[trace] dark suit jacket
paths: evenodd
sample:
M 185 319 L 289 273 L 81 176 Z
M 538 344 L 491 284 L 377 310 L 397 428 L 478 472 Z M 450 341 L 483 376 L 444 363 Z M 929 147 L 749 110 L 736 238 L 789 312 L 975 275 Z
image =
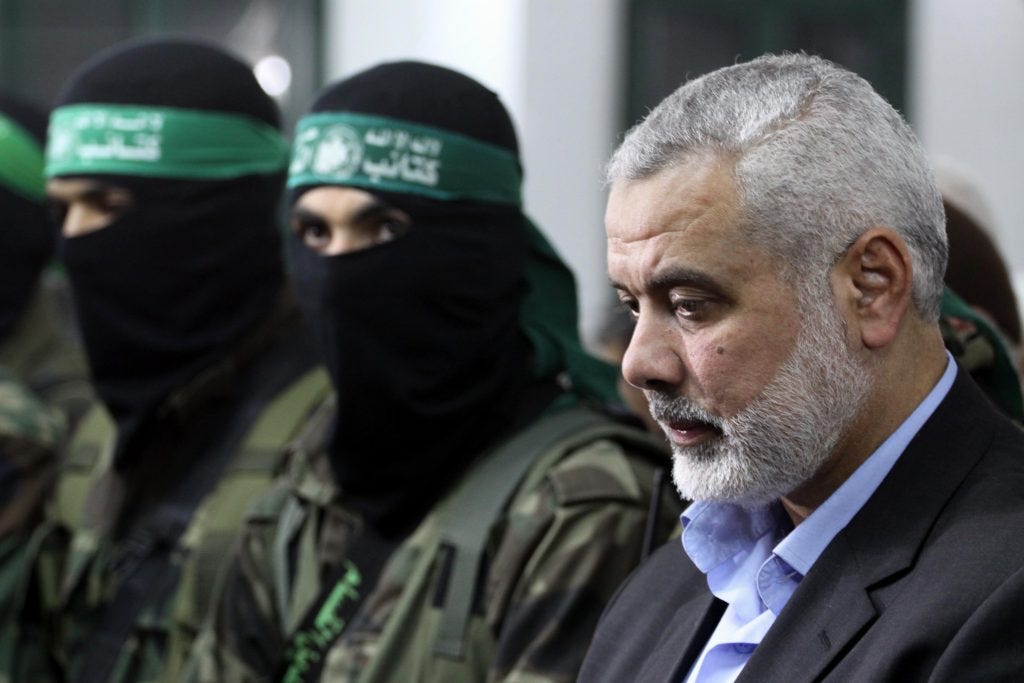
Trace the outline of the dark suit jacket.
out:
M 866 504 L 823 551 L 744 668 L 739 681 L 989 681 L 1024 681 L 1024 434 L 1000 415 L 962 370 L 949 393 Z M 633 574 L 606 609 L 581 671 L 580 682 L 682 682 L 726 607 L 709 593 L 704 575 L 694 567 L 676 540 L 661 548 Z

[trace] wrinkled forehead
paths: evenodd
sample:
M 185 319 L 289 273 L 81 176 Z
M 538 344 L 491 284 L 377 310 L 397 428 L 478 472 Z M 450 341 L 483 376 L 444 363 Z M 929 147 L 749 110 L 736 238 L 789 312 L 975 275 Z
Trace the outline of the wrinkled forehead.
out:
M 633 243 L 663 239 L 668 235 L 688 233 L 712 227 L 718 231 L 726 231 L 736 238 L 741 237 L 739 198 L 731 165 L 715 159 L 705 158 L 693 158 L 673 165 L 647 177 L 635 179 L 620 178 L 612 184 L 605 216 L 605 224 L 610 252 Z
M 606 213 L 608 271 L 612 285 L 636 294 L 661 288 L 664 283 L 685 272 L 687 282 L 715 283 L 718 289 L 739 287 L 743 282 L 763 275 L 776 277 L 781 269 L 778 260 L 750 231 L 741 208 L 731 166 L 702 160 L 667 168 L 647 178 L 623 180 L 613 183 Z

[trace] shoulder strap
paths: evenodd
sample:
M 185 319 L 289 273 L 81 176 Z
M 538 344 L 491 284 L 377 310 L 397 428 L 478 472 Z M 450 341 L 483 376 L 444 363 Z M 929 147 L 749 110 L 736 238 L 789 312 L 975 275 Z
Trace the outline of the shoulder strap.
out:
M 103 406 L 95 404 L 82 419 L 72 435 L 65 460 L 58 475 L 57 490 L 51 506 L 51 515 L 60 524 L 69 529 L 77 528 L 88 493 L 94 482 L 111 458 L 116 438 L 116 427 Z
M 136 617 L 147 604 L 160 604 L 172 594 L 181 570 L 176 563 L 167 561 L 178 538 L 187 525 L 192 511 L 187 505 L 163 505 L 135 526 L 124 544 L 124 551 L 118 554 L 110 569 L 119 579 L 116 595 L 105 607 L 94 628 L 78 646 L 80 650 L 70 656 L 78 675 L 73 677 L 80 683 L 103 683 L 108 680 L 121 657 L 121 650 L 136 626 Z
M 246 437 L 239 455 L 232 463 L 231 469 L 245 471 L 266 471 L 274 469 L 279 463 L 283 447 L 295 437 L 306 422 L 313 410 L 327 399 L 331 389 L 328 375 L 323 368 L 317 367 L 308 371 L 293 383 L 264 411 Z
M 328 650 L 354 619 L 369 591 L 364 587 L 374 585 L 388 560 L 403 540 L 396 538 L 385 538 L 370 527 L 364 527 L 349 547 L 349 555 L 360 558 L 358 563 L 346 557 L 327 577 L 319 593 L 304 614 L 289 638 L 275 679 L 288 683 L 309 683 L 320 680 Z
M 190 607 L 194 619 L 202 618 L 215 583 L 226 545 L 234 538 L 250 507 L 271 482 L 282 463 L 287 445 L 311 414 L 329 395 L 330 387 L 326 372 L 320 367 L 305 373 L 265 408 L 247 434 L 214 490 L 203 503 L 183 540 L 184 545 L 191 548 L 190 555 L 194 557 L 186 576 L 192 598 Z
M 90 671 L 106 672 L 119 661 L 119 654 L 132 633 L 141 610 L 148 607 L 173 610 L 177 618 L 186 617 L 194 624 L 204 615 L 226 546 L 230 543 L 253 496 L 271 482 L 275 463 L 268 453 L 280 454 L 286 441 L 327 389 L 326 374 L 312 369 L 280 388 L 269 380 L 248 398 L 250 404 L 236 407 L 209 450 L 211 457 L 200 460 L 153 511 L 135 522 L 125 541 L 119 545 L 128 558 L 116 596 L 103 609 L 102 616 L 87 638 L 84 653 Z M 271 448 L 275 437 L 282 448 Z
M 575 446 L 606 435 L 624 435 L 633 431 L 594 411 L 583 407 L 573 407 L 545 416 L 506 442 L 479 464 L 460 485 L 441 523 L 440 542 L 450 550 L 450 568 L 446 590 L 442 592 L 446 597 L 434 647 L 434 654 L 461 659 L 466 651 L 466 635 L 480 570 L 483 552 L 490 530 L 520 484 L 531 470 L 535 476 L 542 476 L 547 467 L 533 467 L 544 462 L 555 462 Z

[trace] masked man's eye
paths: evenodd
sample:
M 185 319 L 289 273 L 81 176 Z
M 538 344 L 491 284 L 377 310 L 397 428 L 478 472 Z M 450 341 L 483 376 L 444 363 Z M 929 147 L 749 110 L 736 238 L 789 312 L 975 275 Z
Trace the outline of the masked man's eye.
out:
M 397 239 L 407 234 L 413 225 L 411 217 L 403 211 L 368 193 L 350 188 L 338 188 L 324 187 L 309 191 L 300 198 L 293 210 L 290 221 L 292 230 L 307 248 L 323 256 L 331 256 L 368 249 Z
M 392 241 L 405 235 L 411 228 L 411 220 L 403 214 L 396 212 L 392 215 L 382 216 L 373 233 L 371 240 L 373 244 L 380 244 Z
M 325 221 L 313 218 L 308 216 L 296 217 L 292 219 L 292 228 L 294 232 L 301 240 L 306 247 L 316 251 L 326 249 L 331 240 L 331 230 Z
M 134 207 L 134 195 L 126 189 L 110 186 L 90 180 L 56 178 L 47 181 L 48 206 L 52 220 L 59 226 L 66 237 L 74 237 L 105 228 Z

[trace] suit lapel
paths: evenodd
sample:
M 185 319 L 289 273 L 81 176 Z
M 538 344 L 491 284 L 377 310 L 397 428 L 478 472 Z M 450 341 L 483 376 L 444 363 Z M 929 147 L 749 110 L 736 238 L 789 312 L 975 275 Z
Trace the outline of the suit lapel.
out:
M 695 595 L 692 599 L 680 604 L 658 643 L 650 655 L 645 660 L 642 668 L 635 680 L 655 682 L 677 683 L 685 676 L 718 623 L 727 605 L 705 590 L 703 594 Z
M 822 679 L 835 663 L 838 656 L 854 643 L 885 608 L 874 601 L 874 587 L 894 581 L 893 576 L 910 569 L 931 528 L 954 491 L 992 442 L 992 413 L 983 395 L 961 369 L 947 397 L 921 429 L 874 494 L 818 558 L 741 673 L 740 681 L 782 680 L 798 682 Z
M 877 612 L 864 586 L 863 575 L 850 569 L 856 567 L 856 555 L 842 537 L 835 540 L 815 564 L 743 669 L 739 681 L 784 681 L 796 683 L 818 679 L 837 655 L 875 619 Z

